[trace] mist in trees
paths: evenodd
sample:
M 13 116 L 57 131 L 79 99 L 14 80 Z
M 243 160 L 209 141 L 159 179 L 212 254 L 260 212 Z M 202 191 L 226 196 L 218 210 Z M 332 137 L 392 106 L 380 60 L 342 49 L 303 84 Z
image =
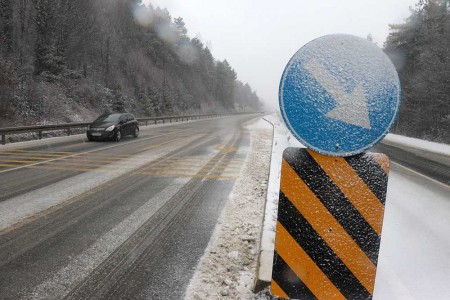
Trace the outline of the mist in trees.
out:
M 450 0 L 420 0 L 405 23 L 390 25 L 390 33 L 384 46 L 385 50 L 398 70 L 402 85 L 403 102 L 398 120 L 394 128 L 394 132 L 405 135 L 443 142 L 450 143 Z
M 190 38 L 182 18 L 172 18 L 167 10 L 143 5 L 139 0 L 0 0 L 0 121 L 0 126 L 11 123 L 35 123 L 53 121 L 76 121 L 85 119 L 106 110 L 126 110 L 141 116 L 150 116 L 212 112 L 257 111 L 262 107 L 259 98 L 249 85 L 238 81 L 235 72 L 228 62 L 215 60 L 209 49 L 197 38 Z

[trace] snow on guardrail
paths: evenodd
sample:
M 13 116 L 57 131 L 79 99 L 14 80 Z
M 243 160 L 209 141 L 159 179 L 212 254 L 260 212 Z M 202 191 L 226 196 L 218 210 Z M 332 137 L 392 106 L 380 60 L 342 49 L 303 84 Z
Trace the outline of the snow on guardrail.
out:
M 450 157 L 450 145 L 433 142 L 404 136 L 392 134 L 388 134 L 382 141 L 382 143 L 387 145 L 413 149 L 425 151 L 431 153 L 442 155 Z

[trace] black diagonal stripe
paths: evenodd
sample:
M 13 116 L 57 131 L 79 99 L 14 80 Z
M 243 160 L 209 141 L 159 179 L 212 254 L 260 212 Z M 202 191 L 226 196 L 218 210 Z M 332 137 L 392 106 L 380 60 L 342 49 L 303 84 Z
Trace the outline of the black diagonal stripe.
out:
M 317 299 L 314 295 L 302 281 L 297 276 L 294 272 L 275 250 L 274 257 L 274 261 L 273 265 L 272 278 L 287 295 L 292 299 Z
M 288 148 L 284 153 L 283 157 L 292 168 L 335 218 L 374 264 L 377 265 L 379 247 L 381 238 L 347 198 L 338 187 L 305 149 L 297 148 Z
M 280 190 L 280 196 L 278 210 L 278 220 L 285 228 L 299 245 L 310 257 L 322 271 L 347 299 L 371 299 L 371 295 L 322 238 L 282 192 Z
M 388 176 L 375 160 L 373 160 L 369 155 L 365 154 L 359 154 L 359 155 L 347 157 L 345 159 L 347 162 L 364 182 L 383 205 L 385 204 Z

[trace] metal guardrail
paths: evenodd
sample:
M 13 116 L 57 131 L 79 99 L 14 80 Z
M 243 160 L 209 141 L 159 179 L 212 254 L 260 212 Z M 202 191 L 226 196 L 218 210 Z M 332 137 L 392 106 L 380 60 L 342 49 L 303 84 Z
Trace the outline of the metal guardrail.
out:
M 0 128 L 1 142 L 2 146 L 6 144 L 6 135 L 10 135 L 24 133 L 38 133 L 38 138 L 42 140 L 43 132 L 50 131 L 62 130 L 66 130 L 68 136 L 71 135 L 71 129 L 86 128 L 90 123 L 68 123 L 66 124 L 46 125 L 30 126 L 10 127 Z M 178 116 L 150 117 L 148 118 L 137 118 L 138 122 L 147 126 L 150 123 L 156 124 L 159 122 L 163 123 L 176 121 L 175 122 L 217 117 L 228 115 L 233 115 L 231 114 L 204 114 L 202 115 Z
M 390 158 L 390 159 L 399 164 L 440 182 L 450 187 L 450 150 L 450 146 L 443 145 L 437 149 L 433 149 L 431 145 L 428 147 L 418 145 L 403 143 L 399 141 L 385 139 L 375 146 L 376 151 L 387 154 Z
M 156 124 L 160 121 L 162 121 L 162 123 L 165 123 L 167 119 L 170 122 L 174 121 L 173 120 L 177 122 L 181 121 L 185 121 L 206 118 L 210 118 L 223 116 L 226 114 L 206 114 L 202 115 L 184 116 L 169 116 L 161 117 L 141 118 L 137 118 L 138 122 L 143 123 L 145 122 L 146 127 L 147 126 L 149 122 L 154 122 L 154 124 Z M 232 114 L 227 114 L 230 115 Z

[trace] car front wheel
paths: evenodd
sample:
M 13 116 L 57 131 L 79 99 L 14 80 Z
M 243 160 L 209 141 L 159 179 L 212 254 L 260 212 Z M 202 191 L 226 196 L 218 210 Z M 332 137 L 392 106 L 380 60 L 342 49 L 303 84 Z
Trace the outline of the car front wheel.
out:
M 122 137 L 121 131 L 119 129 L 116 133 L 115 138 L 116 141 L 120 141 Z
M 139 128 L 137 127 L 136 126 L 134 132 L 134 136 L 136 139 L 139 135 Z

